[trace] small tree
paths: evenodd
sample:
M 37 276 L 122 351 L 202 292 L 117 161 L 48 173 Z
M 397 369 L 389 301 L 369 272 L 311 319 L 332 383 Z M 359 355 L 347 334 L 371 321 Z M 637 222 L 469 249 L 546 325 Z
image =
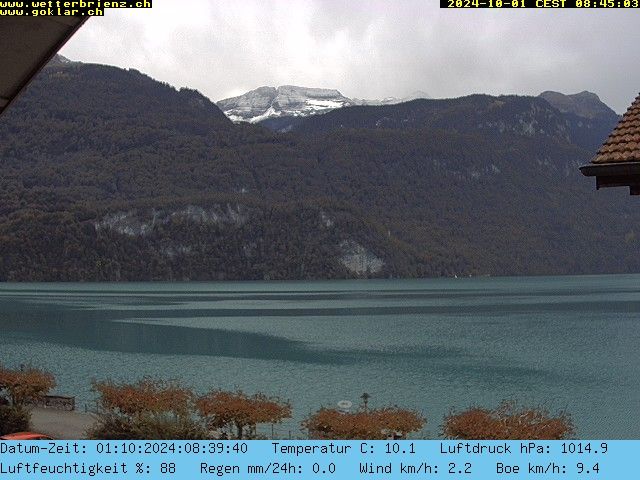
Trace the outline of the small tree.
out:
M 196 403 L 199 413 L 205 420 L 210 429 L 225 429 L 238 439 L 254 437 L 257 424 L 270 423 L 278 423 L 286 418 L 290 418 L 292 413 L 290 404 L 274 397 L 269 397 L 260 393 L 250 396 L 241 391 L 233 392 L 215 390 L 198 399 Z
M 191 390 L 185 388 L 174 382 L 157 380 L 145 378 L 134 384 L 116 383 L 112 381 L 94 382 L 92 387 L 99 395 L 99 405 L 103 410 L 131 417 L 139 417 L 145 414 L 172 414 L 178 417 L 189 415 L 192 408 L 194 396 Z
M 492 410 L 475 407 L 460 413 L 452 412 L 445 417 L 441 435 L 449 439 L 488 440 L 557 440 L 564 439 L 575 433 L 574 425 L 569 414 L 561 412 L 553 416 L 544 408 L 521 408 L 514 402 L 503 402 L 496 409 Z
M 409 433 L 421 430 L 426 422 L 423 416 L 417 412 L 396 407 L 386 407 L 351 413 L 344 413 L 335 409 L 322 408 L 302 422 L 303 428 L 308 430 L 310 438 L 319 439 L 338 439 L 342 440 L 363 439 L 385 439 L 398 434 L 404 437 Z
M 12 370 L 0 366 L 0 392 L 7 396 L 13 406 L 23 407 L 26 403 L 35 400 L 45 395 L 56 386 L 55 377 L 50 373 L 31 367 L 21 370 Z

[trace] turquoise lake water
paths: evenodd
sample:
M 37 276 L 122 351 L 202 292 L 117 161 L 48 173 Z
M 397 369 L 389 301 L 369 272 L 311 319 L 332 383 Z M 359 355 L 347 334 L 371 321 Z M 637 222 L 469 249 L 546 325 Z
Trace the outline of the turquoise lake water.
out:
M 471 405 L 496 406 L 502 398 L 571 412 L 580 438 L 640 439 L 640 275 L 609 276 L 298 282 L 79 284 L 0 284 L 0 363 L 11 366 L 30 364 L 46 368 L 57 375 L 59 394 L 76 395 L 80 410 L 95 401 L 89 385 L 92 379 L 136 380 L 145 375 L 176 379 L 202 393 L 212 387 L 265 393 L 292 400 L 295 418 L 275 428 L 277 436 L 303 436 L 298 424 L 309 412 L 347 399 L 358 405 L 360 394 L 368 392 L 371 407 L 393 404 L 419 409 L 429 420 L 422 435 L 437 439 L 443 417 L 451 408 L 462 409 Z

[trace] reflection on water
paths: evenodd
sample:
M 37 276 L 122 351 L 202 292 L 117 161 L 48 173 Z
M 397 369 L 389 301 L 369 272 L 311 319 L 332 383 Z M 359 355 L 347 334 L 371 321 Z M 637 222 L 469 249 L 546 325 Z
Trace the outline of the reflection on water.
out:
M 0 362 L 7 364 L 31 363 L 49 368 L 58 376 L 60 393 L 77 394 L 80 403 L 91 401 L 90 382 L 93 378 L 136 379 L 144 375 L 179 379 L 201 391 L 214 387 L 262 391 L 292 399 L 296 417 L 287 427 L 297 433 L 296 423 L 311 410 L 348 398 L 355 402 L 364 390 L 372 395 L 372 404 L 397 404 L 422 410 L 429 420 L 428 433 L 435 435 L 442 417 L 451 407 L 463 408 L 471 404 L 494 405 L 505 397 L 573 412 L 580 437 L 640 438 L 640 421 L 634 419 L 640 405 L 640 362 L 636 353 L 640 337 L 637 315 L 640 310 L 639 276 L 594 276 L 584 277 L 366 281 L 360 282 L 300 282 L 88 284 L 0 284 Z

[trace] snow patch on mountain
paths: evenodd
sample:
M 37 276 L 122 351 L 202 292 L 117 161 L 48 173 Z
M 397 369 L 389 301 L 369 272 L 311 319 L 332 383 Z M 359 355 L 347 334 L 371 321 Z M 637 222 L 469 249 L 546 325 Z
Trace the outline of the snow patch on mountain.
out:
M 431 99 L 432 97 L 425 92 L 421 91 L 416 91 L 409 95 L 404 97 L 387 97 L 381 100 L 359 99 L 355 98 L 351 100 L 357 105 L 367 106 L 371 106 L 392 105 L 402 103 L 418 99 Z

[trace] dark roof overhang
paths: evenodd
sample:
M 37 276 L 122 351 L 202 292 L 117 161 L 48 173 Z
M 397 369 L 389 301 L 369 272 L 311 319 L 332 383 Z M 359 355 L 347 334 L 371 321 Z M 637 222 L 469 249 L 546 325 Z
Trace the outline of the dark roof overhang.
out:
M 14 17 L 2 16 L 0 20 L 0 114 L 5 111 L 31 80 L 54 56 L 59 50 L 87 20 L 88 16 Z
M 619 162 L 621 163 L 588 164 L 579 168 L 582 174 L 589 177 L 596 177 L 596 189 L 611 187 L 620 187 L 629 186 L 631 195 L 640 195 L 640 162 Z

